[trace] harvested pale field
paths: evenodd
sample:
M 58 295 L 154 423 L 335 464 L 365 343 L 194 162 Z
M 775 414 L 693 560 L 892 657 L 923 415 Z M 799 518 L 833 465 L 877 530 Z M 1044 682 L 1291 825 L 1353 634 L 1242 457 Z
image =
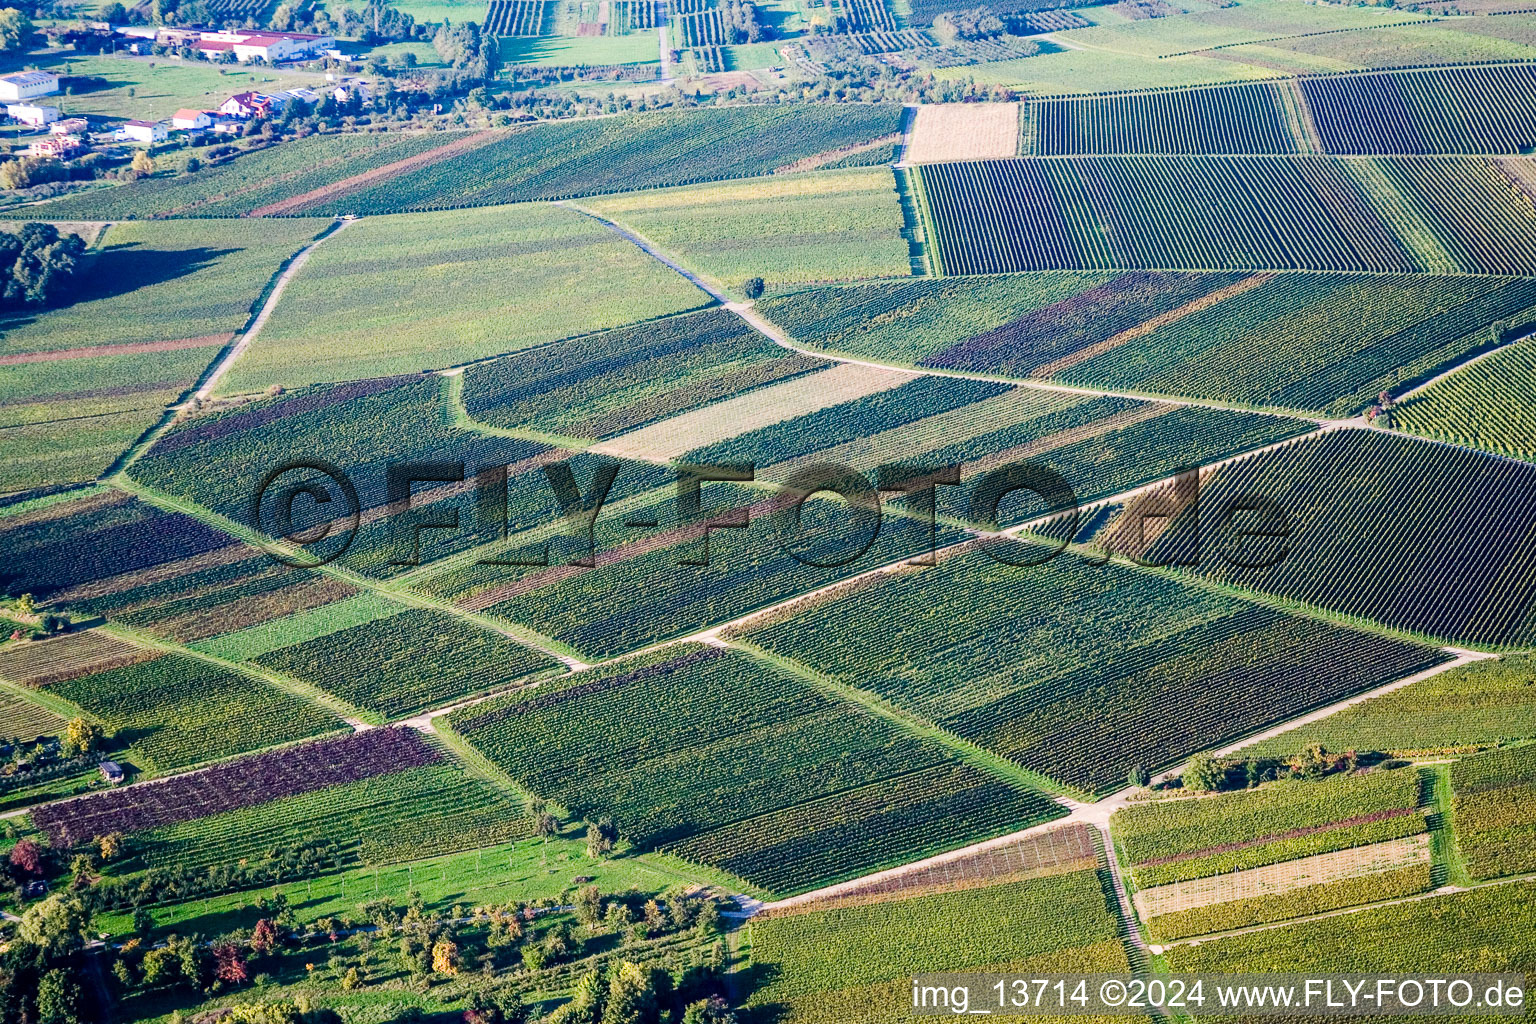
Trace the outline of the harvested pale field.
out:
M 965 103 L 926 105 L 920 106 L 913 124 L 910 143 L 904 155 L 904 161 L 910 163 L 940 162 L 1008 158 L 1019 155 L 1019 106 L 1012 103 Z
M 893 869 L 860 880 L 831 887 L 823 895 L 809 894 L 804 898 L 787 900 L 765 912 L 767 918 L 902 899 L 933 893 L 975 888 L 1097 868 L 1099 859 L 1090 828 L 1078 822 L 1034 835 L 986 843 L 970 853 L 942 855 L 909 867 Z
M 1143 919 L 1254 897 L 1279 895 L 1305 888 L 1384 873 L 1430 862 L 1430 836 L 1426 833 L 1380 843 L 1301 858 L 1262 867 L 1144 889 L 1135 894 L 1134 903 Z
M 602 454 L 650 461 L 674 459 L 689 451 L 824 408 L 894 388 L 913 379 L 911 373 L 884 368 L 850 363 L 765 388 L 633 431 L 591 449 Z
M 97 630 L 86 630 L 40 641 L 12 644 L 0 649 L 0 679 L 24 686 L 39 687 L 65 681 L 79 676 L 124 666 L 155 657 L 158 652 L 140 647 Z

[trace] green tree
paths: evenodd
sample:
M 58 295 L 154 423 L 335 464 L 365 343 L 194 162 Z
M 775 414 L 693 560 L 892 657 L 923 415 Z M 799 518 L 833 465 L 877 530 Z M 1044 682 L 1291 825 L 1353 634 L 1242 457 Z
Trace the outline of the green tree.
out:
M 98 748 L 103 738 L 103 731 L 100 726 L 89 722 L 81 716 L 68 721 L 61 743 L 63 753 L 69 757 L 83 756 Z
M 17 934 L 21 941 L 37 947 L 51 958 L 61 958 L 81 948 L 84 934 L 89 922 L 89 916 L 80 898 L 63 893 L 55 893 L 27 910 L 17 927 Z
M 84 1008 L 85 1001 L 80 985 L 71 972 L 63 969 L 54 969 L 44 973 L 38 983 L 37 992 L 37 1024 L 84 1024 L 88 1020 Z
M 1133 787 L 1142 788 L 1146 788 L 1150 786 L 1151 782 L 1151 778 L 1149 770 L 1142 766 L 1136 766 L 1131 768 L 1128 774 L 1128 784 Z
M 721 997 L 715 996 L 705 1000 L 699 1000 L 688 1005 L 685 1010 L 680 1024 L 737 1024 L 737 1015 Z
M 155 162 L 144 149 L 135 152 L 130 165 L 133 172 L 140 177 L 152 174 L 155 170 Z
M 1225 769 L 1213 759 L 1207 756 L 1196 756 L 1188 762 L 1183 774 L 1184 787 L 1192 791 L 1203 792 L 1212 792 L 1221 788 L 1225 778 Z
M 7 52 L 15 52 L 24 48 L 30 41 L 34 31 L 32 22 L 21 10 L 11 7 L 0 9 L 0 48 Z
M 763 295 L 765 288 L 765 283 L 763 278 L 759 277 L 754 277 L 747 280 L 744 285 L 744 293 L 747 298 L 755 300 Z
M 664 1005 L 670 996 L 670 977 L 665 972 L 644 967 L 629 961 L 621 961 L 610 976 L 606 1004 L 600 1019 L 602 1024 L 658 1024 Z

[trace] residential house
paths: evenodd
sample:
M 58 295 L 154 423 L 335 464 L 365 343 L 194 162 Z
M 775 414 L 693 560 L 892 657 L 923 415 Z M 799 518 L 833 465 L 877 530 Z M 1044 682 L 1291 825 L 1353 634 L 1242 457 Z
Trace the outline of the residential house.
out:
M 213 117 L 206 111 L 185 108 L 176 111 L 171 120 L 173 129 L 190 131 L 203 130 L 213 126 Z
M 49 127 L 50 132 L 54 134 L 83 134 L 89 130 L 89 124 L 86 118 L 80 117 L 70 117 L 52 123 Z
M 114 133 L 114 138 L 120 141 L 151 143 L 161 142 L 168 138 L 169 126 L 166 121 L 155 121 L 134 120 L 126 123 Z
M 0 100 L 9 101 L 24 101 L 47 95 L 57 94 L 60 90 L 59 83 L 59 76 L 49 72 L 35 70 L 18 72 L 0 76 Z
M 60 120 L 60 111 L 57 107 L 18 103 L 7 105 L 6 112 L 11 118 L 26 124 L 38 127 L 46 126 Z
M 235 94 L 218 107 L 218 112 L 242 120 L 268 116 L 271 112 L 271 102 L 267 96 L 250 91 Z
M 27 155 L 38 157 L 49 157 L 57 159 L 70 159 L 85 149 L 84 145 L 79 135 L 69 134 L 51 135 L 47 138 L 35 141 L 27 149 Z

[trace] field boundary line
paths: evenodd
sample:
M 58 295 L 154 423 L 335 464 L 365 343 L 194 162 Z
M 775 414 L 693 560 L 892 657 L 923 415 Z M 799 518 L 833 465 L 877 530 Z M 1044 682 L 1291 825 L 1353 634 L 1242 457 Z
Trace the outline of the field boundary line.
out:
M 406 173 L 430 166 L 450 157 L 488 145 L 514 132 L 499 129 L 487 129 L 464 135 L 431 149 L 340 180 L 295 196 L 256 208 L 242 216 L 249 218 L 258 218 L 302 214 L 306 208 L 331 199 L 344 199 L 356 192 Z
M 754 915 L 761 912 L 782 910 L 837 897 L 866 886 L 967 858 L 974 855 L 1010 845 L 1020 840 L 1073 826 L 1070 818 L 1057 818 L 1006 834 L 859 877 L 763 904 L 752 911 Z
M 554 659 L 572 670 L 590 667 L 565 645 L 526 628 L 492 620 L 484 615 L 467 611 L 447 602 L 402 586 L 380 582 L 329 563 L 318 567 L 318 571 L 343 580 L 360 590 L 372 592 L 412 608 L 437 610 L 504 636 Z M 274 542 L 214 511 L 187 500 L 174 497 L 124 475 L 113 484 L 120 490 L 162 508 L 191 516 L 239 541 L 263 550 L 271 550 Z M 279 550 L 289 550 L 278 544 Z
M 1391 693 L 1465 665 L 1498 658 L 1497 654 L 1453 648 L 1441 648 L 1453 658 L 1384 685 L 1331 704 L 1211 752 L 1210 756 L 1218 758 L 1226 757 L 1256 744 L 1323 720 L 1348 708 Z M 1153 781 L 1164 781 L 1179 773 L 1175 770 L 1157 775 Z
M 725 640 L 715 639 L 708 642 L 716 646 L 735 650 L 780 669 L 810 684 L 826 695 L 858 706 L 890 722 L 910 735 L 937 743 L 962 761 L 1001 779 L 1049 797 L 1065 809 L 1068 817 L 1090 795 L 1020 766 L 897 706 L 876 694 L 839 681 L 796 660 L 771 652 L 748 641 L 739 639 Z
M 255 316 L 238 335 L 233 345 L 206 373 L 204 380 L 191 396 L 193 401 L 206 401 L 222 378 L 260 333 L 270 318 L 288 285 L 307 263 L 314 250 L 328 240 L 333 238 L 355 222 L 355 218 L 346 217 L 333 221 L 331 226 L 293 256 L 274 278 L 261 306 Z
M 1157 953 L 1176 946 L 1195 945 L 1262 932 L 1358 913 L 1430 899 L 1440 898 L 1474 890 L 1519 883 L 1536 881 L 1536 872 L 1475 883 L 1468 886 L 1448 886 L 1426 892 L 1279 921 L 1271 922 L 1228 931 L 1176 940 L 1152 947 Z
M 272 671 L 252 662 L 238 662 L 173 642 L 163 640 L 138 630 L 111 621 L 95 627 L 104 633 L 146 648 L 187 657 L 264 682 L 334 713 L 356 732 L 370 730 L 382 722 L 368 720 L 375 717 L 348 702 L 309 683 Z
M 158 422 L 147 429 L 112 462 L 98 478 L 97 482 L 110 483 L 125 477 L 127 469 L 146 453 L 176 422 L 179 413 L 208 398 L 213 387 L 259 332 L 266 322 L 287 284 L 308 259 L 308 254 L 317 246 L 341 230 L 349 222 L 334 220 L 320 234 L 280 264 L 258 298 L 260 305 L 239 331 L 232 333 L 220 352 L 194 383 L 190 392 L 184 392 L 179 400 L 165 408 Z

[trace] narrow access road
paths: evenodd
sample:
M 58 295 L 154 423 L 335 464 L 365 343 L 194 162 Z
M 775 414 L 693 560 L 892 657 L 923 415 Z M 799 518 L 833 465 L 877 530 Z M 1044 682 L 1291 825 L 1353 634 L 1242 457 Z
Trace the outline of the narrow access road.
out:
M 192 401 L 205 401 L 211 396 L 217 384 L 263 329 L 290 282 L 304 266 L 315 249 L 337 235 L 354 222 L 354 218 L 342 218 L 335 227 L 299 251 L 281 272 L 262 307 L 234 344 L 215 365 L 204 382 L 193 394 Z

